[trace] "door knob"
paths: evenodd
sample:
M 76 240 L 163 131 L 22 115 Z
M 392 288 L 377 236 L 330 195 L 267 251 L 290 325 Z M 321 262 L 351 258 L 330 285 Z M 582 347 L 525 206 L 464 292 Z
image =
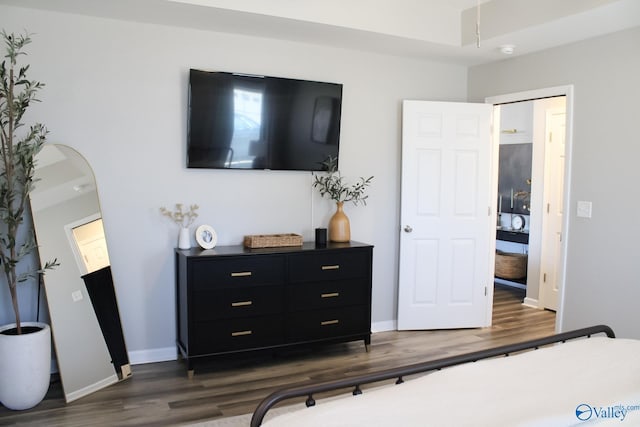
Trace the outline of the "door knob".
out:
M 408 233 L 411 233 L 413 230 L 411 226 L 408 225 L 404 227 L 404 231 Z

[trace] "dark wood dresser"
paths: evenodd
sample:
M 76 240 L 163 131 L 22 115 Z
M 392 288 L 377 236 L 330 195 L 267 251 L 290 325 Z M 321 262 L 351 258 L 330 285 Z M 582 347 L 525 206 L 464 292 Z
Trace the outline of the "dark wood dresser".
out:
M 364 340 L 367 350 L 370 343 L 372 262 L 373 246 L 353 241 L 348 243 L 328 243 L 326 247 L 316 247 L 314 242 L 305 242 L 302 246 L 258 249 L 248 249 L 241 246 L 221 246 L 208 250 L 194 248 L 187 250 L 176 250 L 177 298 L 177 344 L 180 354 L 186 359 L 189 375 L 193 375 L 194 363 L 198 358 L 234 353 L 314 343 Z

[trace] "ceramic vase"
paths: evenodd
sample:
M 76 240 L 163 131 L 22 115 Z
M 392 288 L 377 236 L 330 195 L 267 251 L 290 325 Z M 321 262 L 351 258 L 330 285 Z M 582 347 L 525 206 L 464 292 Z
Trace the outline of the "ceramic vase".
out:
M 178 248 L 181 249 L 190 249 L 191 245 L 190 238 L 189 228 L 185 227 L 181 227 L 179 232 L 178 243 Z
M 349 220 L 343 210 L 343 202 L 336 202 L 337 210 L 331 218 L 329 224 L 329 240 L 333 242 L 350 242 L 350 225 Z
M 23 333 L 19 335 L 8 335 L 1 333 L 15 328 L 15 324 L 5 325 L 0 328 L 0 401 L 6 408 L 14 410 L 22 410 L 32 408 L 42 401 L 49 387 L 51 364 L 51 333 L 50 328 L 47 324 L 35 322 L 21 322 Z

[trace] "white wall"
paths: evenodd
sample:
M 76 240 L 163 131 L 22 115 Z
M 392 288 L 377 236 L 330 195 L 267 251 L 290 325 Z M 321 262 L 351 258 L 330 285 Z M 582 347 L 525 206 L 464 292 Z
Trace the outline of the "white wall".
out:
M 34 106 L 29 118 L 44 122 L 51 131 L 49 140 L 70 145 L 87 158 L 95 172 L 125 336 L 133 360 L 157 360 L 174 353 L 174 250 L 178 229 L 159 214 L 159 207 L 181 203 L 201 205 L 197 224 L 211 224 L 218 232 L 220 245 L 240 243 L 244 234 L 287 232 L 301 233 L 311 241 L 313 228 L 326 225 L 334 207 L 311 190 L 311 173 L 289 172 L 189 170 L 184 167 L 188 68 L 214 69 L 344 83 L 341 143 L 341 170 L 347 178 L 375 175 L 367 207 L 346 207 L 352 223 L 352 239 L 374 244 L 373 323 L 390 326 L 396 317 L 401 99 L 465 100 L 467 68 L 457 66 L 288 42 L 0 6 L 0 27 L 14 33 L 26 29 L 36 34 L 28 48 L 31 77 L 47 83 L 41 94 L 42 103 Z M 5 298 L 0 303 L 0 323 L 7 317 L 8 305 Z
M 640 27 L 606 36 L 496 63 L 472 67 L 469 71 L 469 100 L 480 102 L 487 96 L 565 85 L 574 84 L 573 163 L 571 173 L 569 208 L 568 248 L 564 313 L 561 328 L 565 330 L 600 323 L 608 323 L 621 336 L 640 338 L 640 311 L 638 307 L 640 292 L 638 273 L 640 223 L 634 219 L 640 208 L 640 200 L 637 196 L 640 171 L 637 166 L 640 150 L 638 126 L 640 91 Z M 593 215 L 591 219 L 577 218 L 576 201 L 593 201 Z M 620 212 L 624 212 L 632 220 L 620 222 Z

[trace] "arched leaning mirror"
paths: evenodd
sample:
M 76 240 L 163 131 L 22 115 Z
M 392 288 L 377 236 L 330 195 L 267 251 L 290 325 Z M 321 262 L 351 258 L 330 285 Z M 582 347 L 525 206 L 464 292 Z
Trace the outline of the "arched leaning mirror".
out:
M 57 258 L 61 266 L 47 272 L 43 280 L 48 304 L 57 362 L 66 401 L 70 402 L 107 386 L 131 375 L 115 294 L 94 174 L 88 162 L 74 149 L 64 145 L 46 144 L 38 155 L 36 175 L 37 183 L 30 197 L 35 231 L 41 260 Z

